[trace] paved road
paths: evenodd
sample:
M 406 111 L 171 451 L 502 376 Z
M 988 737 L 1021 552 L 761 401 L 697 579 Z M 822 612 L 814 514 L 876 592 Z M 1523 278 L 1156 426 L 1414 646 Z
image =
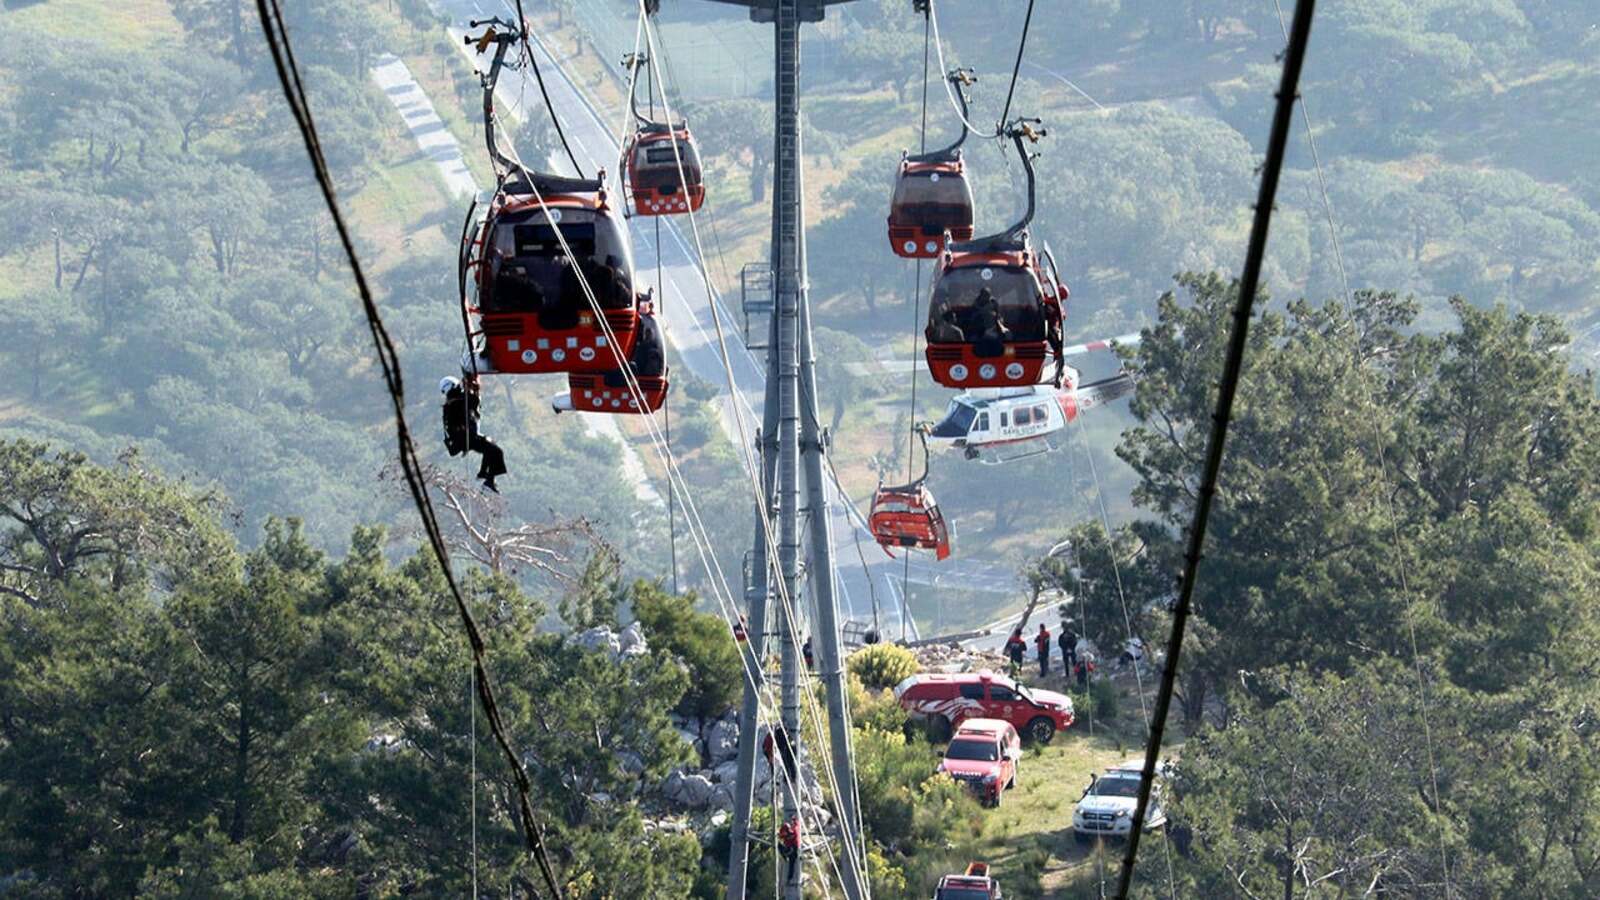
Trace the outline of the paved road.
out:
M 663 221 L 661 230 L 662 284 L 657 288 L 659 318 L 680 359 L 697 377 L 722 387 L 720 420 L 724 433 L 738 445 L 742 419 L 745 435 L 753 438 L 765 392 L 765 364 L 743 345 L 733 310 L 703 281 L 686 222 Z M 865 530 L 864 518 L 833 483 L 829 485 L 829 513 L 833 518 L 834 550 L 841 608 L 850 619 L 871 620 L 875 596 L 886 632 L 899 636 L 901 562 L 887 559 Z M 602 113 L 566 75 L 560 58 L 535 40 L 535 48 L 549 93 L 577 158 L 588 175 L 600 167 L 615 171 L 620 152 L 616 134 L 624 118 L 613 110 Z M 918 555 L 913 558 L 908 580 L 925 585 L 958 583 L 961 590 L 1012 593 L 1021 589 L 1016 576 L 1007 566 L 965 559 L 936 564 Z M 507 71 L 501 79 L 498 101 L 500 108 L 518 116 L 523 105 L 543 104 L 531 72 Z M 656 269 L 655 222 L 636 217 L 632 222 L 634 261 L 641 280 L 649 283 Z M 440 0 L 453 22 L 450 32 L 461 47 L 467 21 L 494 9 L 471 0 Z M 724 328 L 735 389 L 730 393 L 716 336 L 716 322 L 719 317 Z M 738 571 L 738 560 L 723 560 L 724 571 Z
M 466 165 L 458 142 L 439 117 L 431 101 L 414 78 L 402 59 L 392 54 L 385 54 L 378 58 L 370 73 L 374 81 L 385 93 L 402 117 L 422 153 L 436 163 L 448 192 L 457 199 L 474 197 L 479 189 L 471 172 Z

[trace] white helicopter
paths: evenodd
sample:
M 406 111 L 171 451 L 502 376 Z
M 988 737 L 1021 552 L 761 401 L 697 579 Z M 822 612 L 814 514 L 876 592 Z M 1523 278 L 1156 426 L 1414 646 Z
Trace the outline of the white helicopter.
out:
M 966 458 L 989 464 L 1010 462 L 1054 451 L 1052 438 L 1083 412 L 1133 393 L 1134 379 L 1125 371 L 1106 379 L 1084 384 L 1077 370 L 1067 365 L 1060 389 L 1048 384 L 1002 388 L 983 388 L 964 391 L 952 398 L 943 418 L 936 423 L 921 425 L 930 446 L 962 449 Z M 1139 334 L 1065 348 L 1062 356 L 1137 344 Z

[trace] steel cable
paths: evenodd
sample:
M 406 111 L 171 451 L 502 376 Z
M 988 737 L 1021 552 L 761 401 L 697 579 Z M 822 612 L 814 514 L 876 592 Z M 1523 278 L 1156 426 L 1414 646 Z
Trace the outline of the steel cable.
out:
M 394 413 L 398 459 L 430 545 L 439 564 L 472 649 L 477 692 L 492 733 L 512 771 L 518 797 L 518 809 L 526 848 L 535 858 L 547 888 L 557 900 L 563 895 L 544 845 L 543 831 L 532 811 L 530 780 L 507 735 L 484 662 L 485 642 L 450 566 L 449 554 L 423 481 L 423 472 L 405 419 L 403 379 L 397 350 L 380 316 L 336 198 L 336 194 L 277 0 L 256 0 L 257 11 L 285 99 L 304 143 L 316 179 L 349 262 Z
M 1120 876 L 1117 898 L 1127 900 L 1131 887 L 1144 818 L 1146 814 L 1179 663 L 1212 504 L 1215 497 L 1232 410 L 1242 374 L 1244 354 L 1274 202 L 1316 0 L 1298 0 L 1284 63 L 1245 263 L 1238 286 L 1239 294 L 1234 313 L 1187 549 L 1160 686 L 1151 725 L 1138 796 Z

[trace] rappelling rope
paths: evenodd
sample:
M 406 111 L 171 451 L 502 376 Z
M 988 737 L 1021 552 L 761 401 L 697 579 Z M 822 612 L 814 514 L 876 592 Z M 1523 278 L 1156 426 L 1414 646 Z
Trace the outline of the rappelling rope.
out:
M 1127 638 L 1130 644 L 1134 636 L 1129 609 L 1120 572 L 1117 549 L 1094 459 L 1083 418 L 1080 414 L 1077 418 L 1078 435 L 1090 472 L 1095 491 L 1100 519 L 1106 541 Z M 1139 660 L 1132 660 L 1142 719 L 1148 740 L 1151 722 Z M 1170 843 L 1162 832 L 1162 847 L 1168 878 L 1168 897 L 1176 898 L 1175 877 L 1171 856 Z M 1144 648 L 1146 657 L 1150 656 L 1148 648 Z
M 779 559 L 773 526 L 765 504 L 765 493 L 759 481 L 756 461 L 752 458 L 748 471 L 754 496 L 758 505 L 770 562 L 777 576 L 778 594 L 786 612 L 785 621 L 796 648 L 801 643 L 797 628 L 798 616 L 781 572 L 776 571 Z M 738 396 L 737 382 L 733 374 L 725 334 L 705 263 L 705 253 L 694 211 L 690 208 L 688 214 L 702 280 L 706 288 L 708 304 L 711 308 L 720 355 L 730 392 L 734 397 Z M 674 119 L 666 81 L 661 76 L 657 36 L 652 36 L 652 22 L 647 18 L 645 26 L 647 57 L 662 88 L 661 96 L 669 127 Z M 860 857 L 863 848 L 850 841 L 845 841 L 851 866 L 857 871 L 859 883 L 868 891 L 865 859 Z M 669 131 L 680 184 L 688 184 L 684 167 L 681 147 L 675 131 Z M 816 701 L 810 689 L 811 676 L 803 665 L 800 669 L 800 680 L 810 702 L 807 708 L 816 716 Z M 829 754 L 821 754 L 825 764 L 823 768 L 837 799 L 841 793 Z M 742 445 L 754 451 L 735 402 L 734 410 Z M 814 724 L 819 735 L 827 733 L 818 716 Z M 860 838 L 860 821 L 850 823 L 852 831 Z M 851 742 L 848 727 L 844 737 L 848 753 Z M 800 248 L 803 260 L 804 237 L 802 228 Z M 848 710 L 844 709 L 841 716 L 848 722 Z M 834 572 L 825 572 L 822 577 L 833 578 Z M 835 659 L 833 663 L 843 666 L 843 659 Z M 859 801 L 852 807 L 859 812 Z

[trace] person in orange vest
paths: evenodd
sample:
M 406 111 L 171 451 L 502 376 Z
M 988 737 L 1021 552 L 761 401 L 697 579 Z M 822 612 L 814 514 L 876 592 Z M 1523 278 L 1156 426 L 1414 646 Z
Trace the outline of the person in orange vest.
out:
M 1041 623 L 1035 639 L 1041 678 L 1048 675 L 1051 643 L 1051 635 L 1045 624 Z
M 784 822 L 779 828 L 777 838 L 779 852 L 787 864 L 786 880 L 793 880 L 798 859 L 800 836 L 800 824 L 795 818 Z

